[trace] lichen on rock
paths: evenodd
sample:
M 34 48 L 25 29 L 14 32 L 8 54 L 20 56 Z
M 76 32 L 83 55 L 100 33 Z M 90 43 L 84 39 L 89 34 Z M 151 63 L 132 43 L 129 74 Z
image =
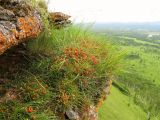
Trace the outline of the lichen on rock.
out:
M 5 51 L 11 47 L 16 45 L 20 43 L 21 42 L 28 40 L 29 38 L 33 38 L 38 36 L 37 35 L 42 31 L 42 24 L 40 14 L 37 9 L 32 6 L 29 1 L 23 0 L 0 0 L 0 54 L 4 53 L 4 51 Z
M 68 26 L 66 25 L 70 25 L 72 23 L 71 20 L 68 19 L 72 16 L 63 13 L 61 12 L 52 12 L 50 13 L 49 14 L 50 21 L 54 26 L 54 27 L 58 29 Z

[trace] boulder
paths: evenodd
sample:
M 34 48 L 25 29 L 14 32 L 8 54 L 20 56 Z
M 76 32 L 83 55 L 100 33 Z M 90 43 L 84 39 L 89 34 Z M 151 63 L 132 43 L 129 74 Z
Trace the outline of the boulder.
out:
M 55 27 L 55 28 L 60 29 L 58 28 L 66 27 L 66 25 L 71 24 L 71 20 L 68 19 L 72 16 L 63 13 L 61 12 L 52 12 L 50 13 L 49 14 L 49 15 L 51 22 Z
M 40 14 L 36 8 L 31 4 L 31 1 L 25 0 L 0 0 L 0 54 L 2 54 L 8 49 L 13 46 L 17 45 L 20 43 L 30 39 L 31 38 L 37 37 L 42 30 L 42 24 Z

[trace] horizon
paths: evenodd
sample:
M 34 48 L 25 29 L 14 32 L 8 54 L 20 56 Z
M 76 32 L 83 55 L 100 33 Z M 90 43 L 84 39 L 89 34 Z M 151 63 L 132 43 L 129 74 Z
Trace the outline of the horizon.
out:
M 107 22 L 85 22 L 85 24 L 143 24 L 156 23 L 160 23 L 160 21 L 127 21 L 129 22 L 125 21 L 112 21 L 114 22 L 110 21 L 105 21 Z M 80 21 L 79 23 L 81 23 Z M 82 23 L 83 23 L 83 22 L 82 21 Z

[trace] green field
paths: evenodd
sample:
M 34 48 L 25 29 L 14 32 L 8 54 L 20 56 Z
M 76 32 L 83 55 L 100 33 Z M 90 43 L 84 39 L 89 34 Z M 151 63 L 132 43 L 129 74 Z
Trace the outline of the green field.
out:
M 113 87 L 112 88 L 111 93 L 108 98 L 104 103 L 104 104 L 101 108 L 99 112 L 99 120 L 146 120 L 146 116 L 147 116 L 146 114 L 139 106 L 135 105 L 132 99 L 132 98 L 121 93 L 117 88 Z
M 147 115 L 152 120 L 159 120 L 160 118 L 160 82 L 160 46 L 159 42 L 160 38 L 148 38 L 144 36 L 151 33 L 152 32 L 143 32 L 123 31 L 108 31 L 110 32 L 106 32 L 106 35 L 107 39 L 111 41 L 116 46 L 118 50 L 123 50 L 127 53 L 126 54 L 124 58 L 123 70 L 119 75 L 115 82 L 119 89 L 113 88 L 109 97 L 105 102 L 101 109 L 99 113 L 100 120 L 147 120 Z M 124 95 L 123 93 L 130 95 L 128 96 Z M 152 34 L 154 33 L 153 31 Z

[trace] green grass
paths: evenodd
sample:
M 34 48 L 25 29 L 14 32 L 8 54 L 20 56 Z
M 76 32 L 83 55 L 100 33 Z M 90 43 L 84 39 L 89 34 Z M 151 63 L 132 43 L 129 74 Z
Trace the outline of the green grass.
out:
M 160 110 L 160 101 L 159 103 L 160 95 L 160 75 L 159 77 L 160 69 L 160 46 L 157 41 L 159 40 L 154 40 L 155 42 L 151 40 L 134 38 L 129 36 L 130 35 L 135 34 L 131 32 L 127 35 L 126 36 L 127 32 L 125 32 L 123 36 L 123 34 L 117 36 L 113 36 L 109 37 L 109 40 L 118 46 L 118 48 L 127 51 L 126 56 L 124 60 L 124 70 L 121 74 L 120 72 L 117 81 L 123 89 L 129 91 L 130 94 L 135 103 L 141 107 L 146 113 L 151 113 L 151 119 L 159 120 L 160 118 L 160 114 L 159 116 Z
M 104 37 L 96 35 L 88 29 L 80 26 L 70 26 L 59 30 L 52 28 L 44 32 L 35 40 L 30 41 L 26 46 L 27 50 L 24 63 L 26 63 L 25 67 L 17 69 L 16 75 L 9 73 L 11 77 L 13 82 L 10 83 L 8 89 L 12 89 L 12 88 L 16 89 L 18 95 L 18 99 L 12 107 L 12 109 L 9 108 L 10 103 L 3 104 L 0 108 L 1 113 L 0 115 L 0 119 L 9 118 L 12 120 L 21 119 L 32 119 L 32 117 L 37 117 L 37 119 L 42 119 L 46 120 L 51 117 L 58 116 L 60 120 L 65 118 L 65 112 L 71 109 L 76 110 L 84 114 L 82 119 L 86 119 L 87 115 L 85 112 L 86 109 L 92 105 L 97 106 L 101 98 L 103 98 L 106 93 L 105 90 L 108 85 L 109 88 L 108 82 L 113 78 L 111 77 L 119 71 L 121 60 L 122 55 L 121 51 L 116 51 L 116 48 L 111 45 Z M 21 104 L 16 104 L 19 102 Z
M 146 115 L 147 117 L 146 113 L 142 110 L 142 108 L 138 106 L 133 102 L 132 98 L 121 93 L 117 88 L 113 87 L 112 86 L 111 92 L 107 99 L 103 104 L 104 105 L 100 108 L 99 113 L 99 120 L 146 120 Z
M 74 106 L 77 106 L 75 102 L 82 104 L 83 98 L 87 98 L 92 104 L 96 104 L 101 97 L 106 84 L 105 85 L 106 80 L 110 80 L 111 76 L 115 74 L 119 67 L 119 63 L 122 55 L 120 52 L 116 52 L 114 47 L 113 47 L 106 41 L 104 37 L 96 35 L 87 29 L 83 28 L 80 26 L 70 26 L 70 27 L 58 30 L 54 29 L 51 29 L 49 38 L 46 33 L 36 41 L 32 41 L 28 44 L 28 48 L 31 53 L 42 54 L 40 53 L 50 56 L 50 57 L 42 59 L 35 61 L 32 66 L 34 74 L 38 74 L 44 79 L 50 81 L 50 86 L 58 96 L 65 94 L 67 94 L 70 99 L 67 104 L 63 101 L 54 96 L 52 97 L 55 103 L 60 103 L 57 105 L 58 109 L 65 110 Z M 74 97 L 72 102 L 72 94 L 78 95 Z M 75 89 L 70 89 L 73 87 Z M 36 73 L 34 71 L 38 71 Z M 46 73 L 47 75 L 43 74 Z
M 130 59 L 126 60 L 126 64 L 125 65 L 126 69 L 131 71 L 135 71 L 145 78 L 146 78 L 151 81 L 155 83 L 155 84 L 159 84 L 160 86 L 160 78 L 159 74 L 160 70 L 160 55 L 159 56 L 158 51 L 160 53 L 160 50 L 148 47 L 144 45 L 145 46 L 125 46 L 125 47 L 123 46 L 122 48 L 127 50 L 128 51 L 128 55 L 130 55 L 135 54 L 139 56 L 139 59 Z M 154 50 L 157 51 L 157 53 L 155 52 L 154 51 Z

